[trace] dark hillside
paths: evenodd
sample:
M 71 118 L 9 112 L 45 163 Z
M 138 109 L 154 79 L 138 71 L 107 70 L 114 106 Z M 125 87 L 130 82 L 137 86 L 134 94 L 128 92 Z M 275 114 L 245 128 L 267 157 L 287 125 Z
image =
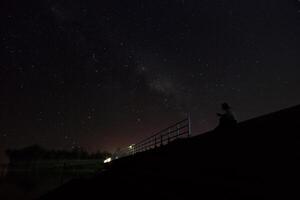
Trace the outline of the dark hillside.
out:
M 116 160 L 107 166 L 107 170 L 88 180 L 79 180 L 73 181 L 42 197 L 41 199 L 90 199 L 97 197 L 104 199 L 110 198 L 135 199 L 160 199 L 164 198 L 187 199 L 194 199 L 195 194 L 200 199 L 268 199 L 278 195 L 291 195 L 290 191 L 300 185 L 292 181 L 299 179 L 299 172 L 300 112 L 300 106 L 297 106 L 239 123 L 235 129 L 214 131 L 186 139 L 177 140 L 166 146 Z

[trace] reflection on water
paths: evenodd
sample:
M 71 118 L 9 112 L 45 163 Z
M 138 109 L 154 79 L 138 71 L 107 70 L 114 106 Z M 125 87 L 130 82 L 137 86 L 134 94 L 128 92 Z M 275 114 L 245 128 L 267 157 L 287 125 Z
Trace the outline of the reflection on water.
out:
M 72 179 L 79 178 L 84 178 L 92 175 L 96 172 L 102 168 L 102 163 L 98 160 L 71 160 L 67 161 L 49 161 L 25 163 L 20 163 L 12 165 L 1 165 L 0 172 L 0 199 L 31 199 L 36 198 L 41 195 L 55 188 Z

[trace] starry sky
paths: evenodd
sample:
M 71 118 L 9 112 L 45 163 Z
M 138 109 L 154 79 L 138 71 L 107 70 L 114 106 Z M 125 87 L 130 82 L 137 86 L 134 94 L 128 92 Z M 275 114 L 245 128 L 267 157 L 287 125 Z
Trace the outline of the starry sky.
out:
M 173 123 L 186 117 L 187 113 L 191 113 L 193 134 L 199 134 L 215 127 L 217 123 L 216 112 L 220 112 L 220 104 L 225 101 L 231 104 L 239 121 L 241 121 L 300 103 L 300 57 L 300 0 L 254 0 L 248 1 L 226 0 L 144 0 L 116 1 L 90 0 L 86 1 L 74 0 L 3 0 L 0 4 L 0 118 L 0 161 L 4 160 L 3 153 L 6 148 L 18 148 L 34 144 L 39 144 L 48 148 L 69 149 L 75 146 L 81 146 L 89 151 L 104 150 L 113 151 L 117 148 L 131 144 Z

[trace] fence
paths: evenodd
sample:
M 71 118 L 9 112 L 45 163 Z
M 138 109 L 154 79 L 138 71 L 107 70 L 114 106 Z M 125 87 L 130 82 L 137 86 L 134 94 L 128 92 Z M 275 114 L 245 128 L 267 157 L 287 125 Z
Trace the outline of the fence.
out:
M 116 159 L 122 157 L 123 157 L 152 149 L 154 149 L 162 146 L 168 144 L 176 139 L 185 137 L 189 137 L 191 134 L 191 124 L 190 117 L 187 118 L 176 123 L 143 140 L 135 144 L 129 146 L 118 151 L 116 158 L 115 156 Z

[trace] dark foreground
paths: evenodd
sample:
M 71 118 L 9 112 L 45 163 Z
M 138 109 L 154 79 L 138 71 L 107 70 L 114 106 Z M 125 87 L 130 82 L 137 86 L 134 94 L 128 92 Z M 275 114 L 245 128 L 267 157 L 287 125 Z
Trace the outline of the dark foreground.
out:
M 117 160 L 110 164 L 105 171 L 90 179 L 80 179 L 72 181 L 57 189 L 41 197 L 42 200 L 53 199 L 272 199 L 276 197 L 282 199 L 299 199 L 295 196 L 299 190 L 300 174 L 299 156 L 300 148 L 300 105 L 292 108 L 284 110 L 241 123 L 234 129 L 209 132 L 205 134 L 191 138 L 178 140 L 166 146 L 129 157 Z

